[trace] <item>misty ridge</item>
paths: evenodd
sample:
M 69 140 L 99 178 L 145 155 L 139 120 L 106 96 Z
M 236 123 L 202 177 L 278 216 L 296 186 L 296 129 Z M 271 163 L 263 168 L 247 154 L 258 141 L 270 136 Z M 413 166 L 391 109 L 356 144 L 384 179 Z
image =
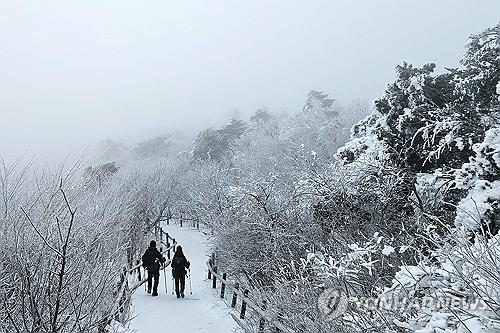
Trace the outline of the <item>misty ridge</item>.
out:
M 149 138 L 131 145 L 111 139 L 102 140 L 93 147 L 88 147 L 85 157 L 94 164 L 113 162 L 120 166 L 128 165 L 137 161 L 158 158 L 165 158 L 184 155 L 188 158 L 203 160 L 207 161 L 212 160 L 220 161 L 227 150 L 231 150 L 237 141 L 248 132 L 273 125 L 277 136 L 281 130 L 291 130 L 291 127 L 302 126 L 326 126 L 321 121 L 328 122 L 333 133 L 329 133 L 332 147 L 338 147 L 349 139 L 351 127 L 372 112 L 370 104 L 363 100 L 352 101 L 347 107 L 343 107 L 336 101 L 323 92 L 319 91 L 310 91 L 305 101 L 303 111 L 291 116 L 286 112 L 274 113 L 264 106 L 258 109 L 248 119 L 230 118 L 226 124 L 222 124 L 218 127 L 210 127 L 202 130 L 196 135 L 186 134 L 180 130 L 166 134 Z M 324 108 L 328 117 L 310 124 L 307 114 L 314 108 Z
M 96 27 L 107 27 L 107 9 L 118 22 L 100 39 L 93 28 L 68 25 L 71 33 L 83 33 L 66 52 L 78 62 L 77 77 L 55 77 L 49 67 L 32 66 L 36 74 L 47 74 L 50 80 L 23 95 L 23 74 L 7 88 L 0 102 L 7 113 L 0 126 L 0 332 L 61 333 L 72 332 L 115 333 L 152 332 L 324 333 L 331 332 L 500 333 L 500 21 L 464 35 L 461 52 L 453 61 L 439 52 L 441 46 L 426 47 L 422 38 L 411 52 L 436 52 L 428 62 L 395 61 L 387 68 L 359 74 L 354 50 L 345 77 L 339 69 L 338 98 L 318 73 L 329 72 L 322 62 L 330 54 L 308 53 L 310 45 L 320 45 L 331 26 L 321 20 L 330 17 L 317 8 L 301 7 L 304 11 L 274 8 L 263 14 L 258 5 L 244 4 L 236 17 L 216 6 L 211 9 L 224 19 L 218 24 L 202 20 L 205 7 L 187 3 L 187 12 L 159 13 L 126 3 L 120 9 L 105 3 L 96 17 Z M 166 54 L 155 36 L 178 42 L 187 54 L 173 53 L 166 68 L 142 67 L 143 73 L 130 67 L 121 78 L 115 74 L 138 59 L 159 63 Z M 305 87 L 284 74 L 280 87 L 269 77 L 310 64 L 317 80 L 307 81 L 307 71 L 297 69 L 296 75 L 315 87 Z M 32 27 L 11 25 L 12 30 L 29 32 L 27 51 L 38 44 L 33 41 L 53 42 L 51 34 L 37 36 Z M 11 4 L 10 11 L 36 20 L 38 13 L 62 7 L 34 5 L 33 11 Z M 193 91 L 167 90 L 165 75 L 169 70 L 181 86 L 193 82 Z M 144 46 L 109 61 L 105 58 L 131 40 Z M 205 50 L 203 66 L 188 68 L 178 59 L 197 62 L 188 51 Z M 202 33 L 205 28 L 220 39 L 221 54 L 200 46 L 214 41 Z M 295 33 L 266 40 L 269 25 Z M 353 20 L 370 19 L 376 4 L 367 4 Z M 265 40 L 269 64 L 257 49 L 246 49 L 245 43 L 255 46 Z M 225 58 L 232 45 L 241 46 L 242 59 Z M 126 32 L 131 12 L 145 21 Z M 71 12 L 86 13 L 90 8 L 64 7 L 55 17 Z M 80 54 L 79 41 L 104 52 Z M 255 57 L 261 65 L 244 72 L 246 57 Z M 65 88 L 63 83 L 85 81 L 88 74 L 95 86 L 77 85 Z M 263 23 L 249 32 L 243 26 L 262 16 Z M 56 48 L 40 49 L 39 62 L 46 54 L 58 58 Z M 351 13 L 350 5 L 330 5 L 341 13 Z M 34 105 L 41 107 L 34 120 L 26 116 Z M 336 38 L 355 39 L 364 28 Z M 163 20 L 174 28 L 170 35 L 161 30 Z M 90 70 L 94 66 L 110 66 L 110 73 Z M 181 36 L 196 36 L 193 49 Z M 60 30 L 58 22 L 39 29 Z M 47 63 L 57 67 L 69 65 L 62 60 Z M 131 32 L 130 38 L 105 39 Z M 250 39 L 242 42 L 231 28 Z M 305 51 L 291 47 L 302 40 Z M 381 24 L 376 30 L 385 36 L 386 27 Z M 202 67 L 207 71 L 197 77 L 194 72 Z M 458 14 L 464 7 L 459 6 L 449 12 Z M 300 29 L 302 17 L 310 26 Z M 446 31 L 452 41 L 458 32 Z M 339 26 L 346 24 L 336 11 Z M 439 30 L 440 24 L 421 29 Z M 398 22 L 415 18 L 393 17 Z M 187 24 L 191 16 L 201 20 Z M 288 46 L 285 52 L 275 45 Z M 6 77 L 15 77 L 7 68 Z

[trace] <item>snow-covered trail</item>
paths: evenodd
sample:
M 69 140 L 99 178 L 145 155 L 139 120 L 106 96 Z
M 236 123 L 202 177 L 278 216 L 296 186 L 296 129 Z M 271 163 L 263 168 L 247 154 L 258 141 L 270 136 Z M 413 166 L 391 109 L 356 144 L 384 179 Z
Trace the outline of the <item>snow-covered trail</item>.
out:
M 189 292 L 189 279 L 186 279 L 186 299 L 177 299 L 172 293 L 171 268 L 167 267 L 167 282 L 168 294 L 165 290 L 163 270 L 160 275 L 159 296 L 153 297 L 145 292 L 143 286 L 132 295 L 132 314 L 133 318 L 130 324 L 130 328 L 138 333 L 174 332 L 183 333 L 199 332 L 218 333 L 232 333 L 237 326 L 230 314 L 230 310 L 211 287 L 211 283 L 207 280 L 206 265 L 208 248 L 206 239 L 202 233 L 187 227 L 181 228 L 175 225 L 163 226 L 164 231 L 168 232 L 181 245 L 186 256 L 191 263 L 192 283 L 192 296 Z

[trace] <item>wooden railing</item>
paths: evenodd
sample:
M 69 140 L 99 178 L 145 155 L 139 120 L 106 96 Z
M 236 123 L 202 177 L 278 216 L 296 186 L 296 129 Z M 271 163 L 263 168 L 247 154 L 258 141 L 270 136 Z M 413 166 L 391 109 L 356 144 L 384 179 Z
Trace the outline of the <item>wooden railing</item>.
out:
M 129 268 L 123 267 L 120 275 L 120 279 L 118 283 L 112 309 L 109 314 L 104 317 L 99 323 L 98 331 L 101 333 L 106 333 L 106 327 L 113 319 L 121 323 L 125 323 L 129 317 L 130 303 L 130 295 L 147 282 L 147 276 L 146 271 L 142 266 L 141 259 L 135 259 L 135 265 Z M 160 227 L 156 225 L 154 232 L 158 244 L 160 244 L 160 253 L 168 259 L 166 265 L 168 265 L 171 258 L 171 251 L 175 251 L 175 247 L 177 244 L 176 239 L 172 237 Z M 129 277 L 132 277 L 132 282 L 135 280 L 131 287 Z M 136 279 L 133 278 L 135 274 Z
M 191 217 L 186 214 L 187 213 L 180 211 L 182 212 L 180 212 L 176 214 L 169 212 L 164 221 L 169 225 L 171 219 L 175 219 L 179 221 L 180 228 L 181 227 L 183 227 L 184 223 L 191 223 L 193 228 L 199 229 L 200 225 L 199 219 L 195 217 Z
M 171 258 L 171 250 L 175 251 L 175 247 L 177 244 L 176 240 L 172 237 L 160 227 L 155 227 L 155 233 L 158 244 L 163 245 L 159 248 L 161 255 L 166 256 L 169 261 Z M 134 272 L 137 276 L 137 281 L 131 288 L 130 286 L 130 291 L 133 292 L 146 282 L 147 282 L 147 278 L 145 270 L 143 268 L 144 274 L 141 274 L 141 270 L 142 266 L 141 259 L 137 259 L 134 263 L 137 264 L 126 271 L 131 275 L 134 275 Z M 162 249 L 165 247 L 165 250 Z
M 241 302 L 239 313 L 239 317 L 232 314 L 233 319 L 248 333 L 252 333 L 250 329 L 245 327 L 244 323 L 241 321 L 246 318 L 248 309 L 250 309 L 259 316 L 257 331 L 260 333 L 264 332 L 266 325 L 275 330 L 273 332 L 294 333 L 294 331 L 283 324 L 278 315 L 278 319 L 273 318 L 266 310 L 266 300 L 262 300 L 262 305 L 259 305 L 254 301 L 249 298 L 249 289 L 241 289 L 238 283 L 232 285 L 227 279 L 227 273 L 220 274 L 215 263 L 215 256 L 213 255 L 207 263 L 208 271 L 208 279 L 212 281 L 212 288 L 217 289 L 218 281 L 220 284 L 220 296 L 223 300 L 228 291 L 232 293 L 231 307 L 237 309 L 238 297 Z
M 283 324 L 279 315 L 275 319 L 266 309 L 266 300 L 262 300 L 262 305 L 260 305 L 249 297 L 250 293 L 248 289 L 241 289 L 238 283 L 232 284 L 227 279 L 227 273 L 220 274 L 215 263 L 215 256 L 213 255 L 207 263 L 208 273 L 208 279 L 212 281 L 212 288 L 215 289 L 220 285 L 220 297 L 225 300 L 227 293 L 232 293 L 230 306 L 236 310 L 240 301 L 239 316 L 231 314 L 233 318 L 246 333 L 253 333 L 251 329 L 245 325 L 244 320 L 248 318 L 248 312 L 251 311 L 258 316 L 257 332 L 263 333 L 266 327 L 273 329 L 273 332 L 288 333 L 296 333 L 295 331 L 287 327 Z M 102 321 L 99 326 L 99 333 L 105 333 L 107 324 L 113 319 L 124 324 L 128 318 L 130 307 L 130 295 L 147 282 L 147 276 L 140 259 L 135 259 L 135 265 L 129 268 L 123 268 L 117 288 L 113 309 Z M 171 250 L 175 252 L 175 248 L 177 244 L 176 239 L 172 237 L 160 227 L 156 226 L 154 229 L 154 234 L 158 244 L 160 244 L 160 252 L 170 260 L 171 258 Z M 199 219 L 189 218 L 180 213 L 178 220 L 181 228 L 186 221 L 192 222 L 192 227 L 199 229 Z M 130 286 L 129 276 L 136 281 Z M 167 225 L 170 223 L 170 219 L 166 219 Z M 136 279 L 133 278 L 135 274 Z
M 251 329 L 243 321 L 248 318 L 248 312 L 253 311 L 258 317 L 257 332 L 263 333 L 266 327 L 273 329 L 273 332 L 288 333 L 296 333 L 293 329 L 287 327 L 282 323 L 280 313 L 275 319 L 266 309 L 267 300 L 263 300 L 261 306 L 249 298 L 250 290 L 240 288 L 239 283 L 231 284 L 227 279 L 227 273 L 221 273 L 217 272 L 217 267 L 215 263 L 215 255 L 212 255 L 207 263 L 208 273 L 208 279 L 212 281 L 212 288 L 217 289 L 220 284 L 220 296 L 223 300 L 228 293 L 232 293 L 230 306 L 236 310 L 238 306 L 238 302 L 240 302 L 239 312 L 239 316 L 231 314 L 233 318 L 242 329 L 247 333 L 253 333 Z M 183 211 L 176 214 L 170 214 L 170 218 L 166 220 L 168 226 L 171 218 L 175 217 L 181 228 L 186 223 L 191 222 L 193 228 L 199 229 L 199 219 L 189 217 Z M 160 234 L 163 232 L 160 227 Z

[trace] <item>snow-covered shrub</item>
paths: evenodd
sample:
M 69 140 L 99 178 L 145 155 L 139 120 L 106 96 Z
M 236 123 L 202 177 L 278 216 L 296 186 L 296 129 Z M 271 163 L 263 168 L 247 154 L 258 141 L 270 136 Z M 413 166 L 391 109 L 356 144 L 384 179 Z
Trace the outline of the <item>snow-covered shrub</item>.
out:
M 378 139 L 376 132 L 378 128 L 386 126 L 385 121 L 387 119 L 376 111 L 353 126 L 351 130 L 351 140 L 337 150 L 338 156 L 343 160 L 351 162 L 356 160 L 369 162 L 375 160 L 384 161 L 385 150 L 384 143 Z
M 163 159 L 149 160 L 147 164 L 139 161 L 117 169 L 112 162 L 103 166 L 110 172 L 101 173 L 102 167 L 84 168 L 78 164 L 73 167 L 39 171 L 28 162 L 24 167 L 19 163 L 12 166 L 0 165 L 0 200 L 2 208 L 0 214 L 0 315 L 0 331 L 97 332 L 114 309 L 116 288 L 124 268 L 132 264 L 131 259 L 136 259 L 149 240 L 144 239 L 155 223 L 166 216 L 167 208 L 175 203 L 179 194 L 180 177 L 186 160 L 180 158 L 167 161 Z
M 436 250 L 432 261 L 423 261 L 413 266 L 403 266 L 395 276 L 392 285 L 379 294 L 378 299 L 390 305 L 390 301 L 398 300 L 391 306 L 379 310 L 391 319 L 394 328 L 399 327 L 416 332 L 498 332 L 500 328 L 500 265 L 498 258 L 500 254 L 500 243 L 497 235 L 488 241 L 484 238 L 478 237 L 473 245 L 467 240 L 452 239 L 453 245 L 449 244 Z
M 338 321 L 338 326 L 348 326 L 354 331 L 378 330 L 388 332 L 498 332 L 499 292 L 498 236 L 500 211 L 499 124 L 498 82 L 500 78 L 500 24 L 471 37 L 461 68 L 436 75 L 432 64 L 417 68 L 405 63 L 397 68 L 397 79 L 376 102 L 376 112 L 353 127 L 352 140 L 338 151 L 345 164 L 368 163 L 391 169 L 395 180 L 387 182 L 379 173 L 370 179 L 351 177 L 345 188 L 355 196 L 340 195 L 341 199 L 329 201 L 331 216 L 347 217 L 342 224 L 334 223 L 332 235 L 344 225 L 351 229 L 332 240 L 337 246 L 314 251 L 314 271 L 318 278 L 339 283 L 351 297 L 351 309 Z M 403 214 L 388 216 L 386 224 L 372 218 L 381 208 L 373 204 L 377 198 L 391 198 L 389 188 L 396 188 L 397 178 L 402 180 L 397 196 L 401 203 L 400 207 L 391 200 L 385 201 Z M 441 299 L 476 299 L 487 305 L 487 309 L 464 309 L 462 304 L 434 304 Z M 377 246 L 366 235 L 366 230 L 379 231 L 387 245 Z M 334 182 L 332 197 L 342 193 L 340 184 Z M 365 303 L 361 297 L 374 296 L 374 302 Z M 392 226 L 396 234 L 387 234 L 387 226 Z M 378 264 L 387 258 L 389 269 Z M 361 219 L 371 221 L 367 226 L 360 224 Z M 402 210 L 406 203 L 412 209 Z M 370 280 L 370 274 L 381 279 Z M 345 246 L 346 240 L 351 240 L 349 246 Z M 371 215 L 365 212 L 374 210 Z
M 500 80 L 497 85 L 496 91 L 498 96 L 498 100 L 500 101 Z
M 471 157 L 469 162 L 464 164 L 455 174 L 455 183 L 457 188 L 468 191 L 467 196 L 458 203 L 455 225 L 467 231 L 476 231 L 482 228 L 483 233 L 490 235 L 496 235 L 500 229 L 500 224 L 499 220 L 500 212 L 500 127 L 495 127 L 488 130 L 485 134 L 483 142 L 475 144 L 473 148 L 475 155 Z
M 115 285 L 125 263 L 125 244 L 115 235 L 120 234 L 118 202 L 116 197 L 98 196 L 86 191 L 77 174 L 77 168 L 67 169 L 61 168 L 54 172 L 46 171 L 39 175 L 35 172 L 35 179 L 24 173 L 17 180 L 6 172 L 0 178 L 4 190 L 1 196 L 5 209 L 2 220 L 2 276 L 5 280 L 4 288 L 0 288 L 0 299 L 2 303 L 0 319 L 6 331 L 47 331 L 70 332 L 78 331 L 97 332 L 99 324 L 111 311 L 115 296 Z

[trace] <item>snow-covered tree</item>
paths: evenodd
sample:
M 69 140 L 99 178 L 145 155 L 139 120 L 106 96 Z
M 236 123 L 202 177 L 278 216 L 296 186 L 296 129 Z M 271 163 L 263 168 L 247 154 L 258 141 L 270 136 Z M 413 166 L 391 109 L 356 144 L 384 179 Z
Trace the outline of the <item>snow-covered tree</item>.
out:
M 500 267 L 498 263 L 499 199 L 499 144 L 500 106 L 497 86 L 500 79 L 500 24 L 471 37 L 461 68 L 451 69 L 446 73 L 435 76 L 433 63 L 417 69 L 406 63 L 397 68 L 397 79 L 375 103 L 376 109 L 374 113 L 353 127 L 351 141 L 339 150 L 339 156 L 354 169 L 359 165 L 379 165 L 381 170 L 390 169 L 403 180 L 399 201 L 412 208 L 400 224 L 404 242 L 398 237 L 386 237 L 383 226 L 371 216 L 365 216 L 366 222 L 374 227 L 383 247 L 373 245 L 369 239 L 363 243 L 355 242 L 342 254 L 327 248 L 327 254 L 319 252 L 309 257 L 319 276 L 342 277 L 342 281 L 358 281 L 367 266 L 373 275 L 381 272 L 380 262 L 387 262 L 393 272 L 377 283 L 368 295 L 358 288 L 345 289 L 352 294 L 352 302 L 357 305 L 339 320 L 339 324 L 347 325 L 357 331 L 372 329 L 391 332 L 497 332 L 500 328 L 498 324 L 499 286 Z M 365 188 L 378 184 L 387 190 L 393 182 L 384 183 L 381 175 L 373 174 L 372 178 L 354 180 L 355 185 Z M 376 297 L 376 304 L 394 304 L 384 308 L 367 306 L 362 300 L 366 296 Z M 339 205 L 326 206 L 328 216 L 340 212 Z M 352 209 L 352 215 L 362 214 L 366 205 L 360 204 Z M 385 190 L 371 191 L 374 198 L 379 198 Z M 398 216 L 388 218 L 391 223 L 398 221 Z
M 225 155 L 229 153 L 235 142 L 246 130 L 246 124 L 240 120 L 232 119 L 229 124 L 217 130 L 210 128 L 200 132 L 194 144 L 192 155 L 195 160 L 210 161 L 219 161 L 223 159 Z
M 169 140 L 170 136 L 166 135 L 167 136 L 161 136 L 146 140 L 147 141 L 139 142 L 133 150 L 133 153 L 136 157 L 144 159 L 145 158 L 162 157 L 166 157 L 170 153 L 172 144 Z

